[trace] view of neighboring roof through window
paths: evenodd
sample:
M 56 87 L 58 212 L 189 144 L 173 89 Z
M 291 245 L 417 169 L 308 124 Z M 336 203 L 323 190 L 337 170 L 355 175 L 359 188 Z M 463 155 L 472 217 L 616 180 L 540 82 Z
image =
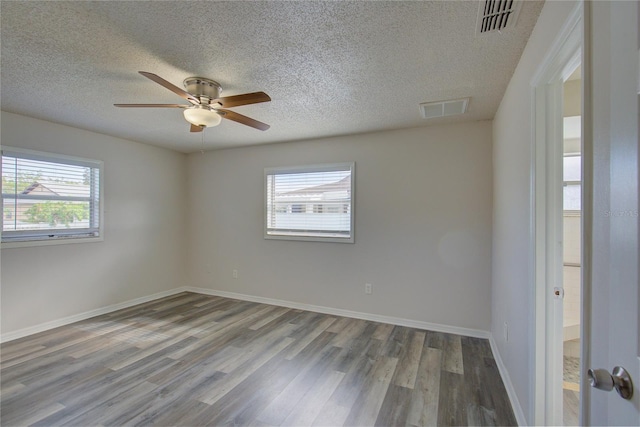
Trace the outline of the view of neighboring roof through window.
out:
M 102 165 L 101 161 L 77 158 L 47 153 L 4 147 L 2 151 L 2 200 L 3 204 L 2 227 L 2 244 L 17 242 L 29 242 L 33 244 L 74 239 L 98 239 L 102 237 L 100 189 Z

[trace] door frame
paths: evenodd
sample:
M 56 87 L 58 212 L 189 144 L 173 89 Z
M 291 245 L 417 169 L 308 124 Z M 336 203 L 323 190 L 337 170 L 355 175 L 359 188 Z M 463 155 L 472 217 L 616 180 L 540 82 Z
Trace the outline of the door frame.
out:
M 562 220 L 563 88 L 564 82 L 583 60 L 584 45 L 583 41 L 584 3 L 578 2 L 531 80 L 533 127 L 531 154 L 531 219 L 530 230 L 533 237 L 531 255 L 534 312 L 532 342 L 533 369 L 531 374 L 533 425 L 562 425 L 562 358 L 557 356 L 562 353 L 562 298 L 556 298 L 552 291 L 554 287 L 562 288 L 563 258 L 562 236 L 563 228 Z M 582 356 L 585 356 L 584 338 L 589 335 L 589 323 L 585 316 L 585 297 L 590 295 L 585 273 L 590 271 L 590 266 L 583 252 L 581 282 L 582 307 L 581 334 Z M 585 218 L 590 218 L 589 206 L 582 202 L 583 236 Z M 583 139 L 583 164 L 590 161 L 590 152 L 585 152 Z M 581 421 L 584 415 L 583 406 L 583 388 L 581 385 Z M 583 167 L 583 195 L 588 184 Z M 588 243 L 582 240 L 583 247 Z

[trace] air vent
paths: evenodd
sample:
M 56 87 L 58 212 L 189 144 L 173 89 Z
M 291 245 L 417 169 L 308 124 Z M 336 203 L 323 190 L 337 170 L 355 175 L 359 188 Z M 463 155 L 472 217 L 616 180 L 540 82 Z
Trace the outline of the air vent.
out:
M 477 34 L 493 32 L 500 32 L 504 30 L 515 26 L 521 6 L 521 0 L 480 0 L 476 30 Z
M 420 110 L 424 119 L 429 119 L 464 114 L 467 109 L 469 98 L 463 98 L 465 99 L 450 100 L 426 103 L 419 104 Z

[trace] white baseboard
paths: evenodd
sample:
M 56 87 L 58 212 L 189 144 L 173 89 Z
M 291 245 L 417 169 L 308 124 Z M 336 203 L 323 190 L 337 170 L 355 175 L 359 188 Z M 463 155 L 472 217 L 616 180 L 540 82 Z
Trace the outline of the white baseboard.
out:
M 517 396 L 506 367 L 503 362 L 496 343 L 492 335 L 490 335 L 489 340 L 492 352 L 497 366 L 512 406 L 516 420 L 519 426 L 526 426 L 527 422 L 523 411 Z
M 316 312 L 325 314 L 341 316 L 426 330 L 489 339 L 491 335 L 488 331 L 445 325 L 414 320 L 341 309 L 270 298 L 195 287 L 180 287 L 127 301 L 36 325 L 0 335 L 0 342 L 6 342 L 90 318 L 176 294 L 182 292 L 191 292 L 279 306 Z
M 575 340 L 580 338 L 580 332 L 581 326 L 579 323 L 578 325 L 574 325 L 564 326 L 563 329 L 563 341 Z
M 25 328 L 0 335 L 0 342 L 3 343 L 94 317 L 182 292 L 191 292 L 224 297 L 241 300 L 280 306 L 290 308 L 299 309 L 327 314 L 360 319 L 420 329 L 487 339 L 491 336 L 488 331 L 445 325 L 414 320 L 354 311 L 269 298 L 216 290 L 194 287 L 181 287 L 166 291 L 85 312 Z
M 187 287 L 182 290 L 198 293 L 272 305 L 321 313 L 326 314 L 353 318 L 414 328 L 433 331 L 487 339 L 491 336 L 488 331 L 445 325 L 414 320 L 354 311 L 295 302 L 291 301 L 269 298 L 216 290 L 203 288 L 191 287 Z
M 73 323 L 133 306 L 186 291 L 186 288 L 182 287 L 166 291 L 161 292 L 127 301 L 88 311 L 56 320 L 43 323 L 11 332 L 0 335 L 0 342 L 3 343 L 48 330 Z

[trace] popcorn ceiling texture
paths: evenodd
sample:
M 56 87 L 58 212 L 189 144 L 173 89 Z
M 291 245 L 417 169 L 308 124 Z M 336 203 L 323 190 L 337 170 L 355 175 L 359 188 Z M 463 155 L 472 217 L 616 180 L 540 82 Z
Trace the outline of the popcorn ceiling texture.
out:
M 136 72 L 140 70 L 152 72 L 181 87 L 185 77 L 202 76 L 221 82 L 224 96 L 263 90 L 271 96 L 273 102 L 234 108 L 237 112 L 272 125 L 265 133 L 226 120 L 218 127 L 204 131 L 206 149 L 288 141 L 427 125 L 435 123 L 492 119 L 542 7 L 542 2 L 525 1 L 515 29 L 475 37 L 478 1 L 356 2 L 204 2 L 196 1 L 69 2 L 3 1 L 1 5 L 1 106 L 3 110 L 184 152 L 193 152 L 202 148 L 201 134 L 191 134 L 180 109 L 117 109 L 113 103 L 181 103 L 180 98 Z M 426 121 L 420 117 L 418 103 L 463 97 L 471 97 L 467 115 Z

